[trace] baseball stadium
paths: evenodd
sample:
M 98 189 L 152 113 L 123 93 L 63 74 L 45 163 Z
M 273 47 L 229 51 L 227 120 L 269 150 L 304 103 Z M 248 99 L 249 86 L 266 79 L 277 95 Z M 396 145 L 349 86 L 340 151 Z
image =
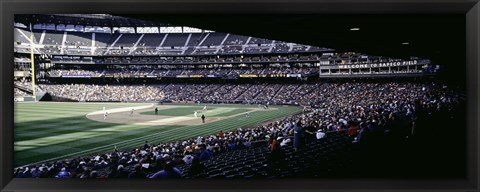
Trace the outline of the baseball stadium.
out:
M 416 159 L 436 151 L 431 143 L 423 145 L 431 137 L 432 127 L 455 126 L 464 118 L 465 94 L 461 89 L 442 82 L 436 76 L 442 67 L 430 59 L 413 56 L 406 58 L 394 58 L 261 37 L 238 34 L 233 31 L 217 31 L 120 15 L 98 14 L 30 14 L 15 16 L 14 73 L 15 114 L 14 137 L 14 177 L 22 178 L 243 178 L 354 177 L 389 171 L 392 175 L 406 176 L 413 168 L 408 163 L 392 166 L 390 160 L 409 162 L 414 159 L 419 166 L 428 162 Z

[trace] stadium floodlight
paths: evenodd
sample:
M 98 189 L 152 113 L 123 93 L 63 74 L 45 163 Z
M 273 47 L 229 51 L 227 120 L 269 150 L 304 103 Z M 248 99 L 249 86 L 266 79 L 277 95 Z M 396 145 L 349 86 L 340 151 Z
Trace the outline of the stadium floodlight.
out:
M 402 45 L 409 45 L 409 42 L 403 42 Z
M 359 31 L 361 29 L 359 28 L 350 28 L 351 31 Z

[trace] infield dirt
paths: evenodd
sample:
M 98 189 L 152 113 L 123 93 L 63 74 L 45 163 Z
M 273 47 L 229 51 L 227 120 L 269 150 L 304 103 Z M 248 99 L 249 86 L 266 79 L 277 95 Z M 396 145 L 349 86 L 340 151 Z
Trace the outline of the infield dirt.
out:
M 199 125 L 203 124 L 200 117 L 202 113 L 198 113 L 198 117 L 196 119 L 193 115 L 189 116 L 177 116 L 155 115 L 145 115 L 140 113 L 148 111 L 153 111 L 156 107 L 160 110 L 175 108 L 186 107 L 190 107 L 192 106 L 169 105 L 147 105 L 132 107 L 128 107 L 111 109 L 106 109 L 107 113 L 107 117 L 104 121 L 104 115 L 105 111 L 101 110 L 90 113 L 85 116 L 89 119 L 95 121 L 118 124 L 126 124 L 149 125 Z M 224 117 L 208 117 L 208 110 L 206 113 L 206 123 L 214 122 L 230 118 L 235 116 L 244 115 L 241 113 Z M 255 111 L 260 110 L 259 108 L 247 108 L 251 111 Z M 134 110 L 132 115 L 130 114 L 133 107 Z M 269 110 L 278 110 L 276 109 L 266 109 Z

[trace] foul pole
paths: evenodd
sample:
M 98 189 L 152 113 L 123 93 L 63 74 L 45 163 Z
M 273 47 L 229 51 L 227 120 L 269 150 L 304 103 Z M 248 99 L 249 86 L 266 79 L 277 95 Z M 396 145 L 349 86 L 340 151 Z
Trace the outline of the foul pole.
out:
M 35 71 L 34 54 L 34 47 L 33 38 L 33 34 L 32 32 L 29 40 L 30 42 L 30 49 L 31 67 L 31 73 L 32 91 L 34 100 L 37 101 L 36 95 L 35 82 Z

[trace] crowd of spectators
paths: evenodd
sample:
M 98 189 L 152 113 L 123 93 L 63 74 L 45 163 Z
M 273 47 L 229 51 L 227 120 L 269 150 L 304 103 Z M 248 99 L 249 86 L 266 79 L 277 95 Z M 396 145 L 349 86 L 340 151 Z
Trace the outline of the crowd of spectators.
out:
M 16 88 L 14 88 L 14 95 L 15 97 L 19 97 L 31 95 L 31 94 L 28 93 L 20 89 Z
M 250 41 L 249 40 L 249 44 L 271 44 L 272 42 L 272 40 L 265 39 L 261 38 L 258 38 L 252 37 Z
M 250 88 L 254 87 L 256 85 L 248 84 L 240 84 L 235 86 L 226 93 L 223 95 L 219 95 L 219 100 L 236 100 L 241 95 L 246 92 L 250 90 Z M 256 87 L 255 90 L 258 90 L 258 87 Z
M 49 75 L 54 77 L 74 75 L 91 76 L 100 76 L 100 74 L 102 74 L 104 70 L 92 70 L 74 69 L 53 69 L 49 71 Z
M 191 101 L 199 101 L 204 100 L 206 99 L 204 98 L 209 96 L 204 92 L 213 92 L 214 90 L 218 90 L 221 85 L 219 84 L 204 84 L 194 85 L 188 84 L 178 87 L 175 86 L 175 84 L 172 84 L 168 86 L 167 85 L 166 90 L 170 89 L 168 88 L 174 86 L 176 87 L 171 89 L 170 90 L 165 92 L 166 94 L 164 95 L 166 95 L 164 99 L 169 100 L 178 101 L 176 102 Z
M 265 87 L 262 91 L 261 90 L 255 98 L 256 100 L 265 101 L 270 101 L 278 92 L 281 89 L 282 85 L 283 84 L 272 84 L 265 86 Z
M 264 89 L 267 85 L 268 84 L 255 84 L 257 85 L 253 85 L 241 93 L 236 99 L 237 100 L 247 101 L 254 100 L 258 94 L 260 94 Z
M 73 100 L 80 101 L 157 101 L 164 96 L 161 87 L 155 86 L 128 86 L 124 85 L 120 86 L 98 85 L 76 84 L 50 85 L 45 85 L 38 85 L 47 92 L 54 96 L 66 98 Z
M 139 76 L 143 76 L 152 74 L 154 69 L 150 68 L 136 68 L 130 69 L 121 68 L 117 69 L 112 69 L 106 70 L 101 73 L 103 75 L 112 75 L 116 77 L 125 77 L 139 75 Z
M 305 76 L 305 75 L 318 74 L 318 68 L 316 67 L 305 67 L 301 68 L 294 67 L 290 68 L 269 68 L 262 71 L 262 74 L 301 74 Z
M 306 91 L 299 92 L 295 91 L 300 87 L 307 86 L 307 84 L 289 84 L 281 87 L 281 88 L 275 96 L 270 99 L 274 102 L 272 103 L 289 103 L 294 102 L 297 100 L 297 96 L 300 96 L 300 94 L 305 94 Z
M 273 48 L 272 52 L 287 52 L 290 50 L 290 46 L 287 43 L 283 42 L 279 42 L 275 44 Z
M 129 150 L 114 149 L 108 153 L 41 164 L 22 167 L 15 169 L 14 176 L 18 178 L 33 177 L 82 178 L 149 178 L 182 177 L 182 172 L 174 167 L 193 163 L 197 164 L 210 158 L 214 155 L 229 151 L 247 148 L 253 145 L 257 141 L 265 141 L 278 142 L 278 147 L 292 145 L 297 150 L 304 148 L 306 144 L 312 140 L 325 138 L 325 132 L 347 130 L 354 143 L 370 143 L 375 141 L 380 137 L 387 136 L 393 139 L 404 139 L 413 134 L 415 127 L 409 126 L 400 126 L 399 120 L 402 119 L 410 123 L 418 121 L 424 115 L 444 111 L 454 110 L 461 101 L 461 97 L 443 85 L 432 83 L 363 83 L 347 82 L 345 83 L 327 83 L 296 86 L 290 85 L 282 87 L 277 95 L 284 93 L 288 90 L 295 92 L 305 92 L 304 98 L 298 97 L 299 101 L 304 99 L 316 106 L 301 114 L 293 115 L 270 123 L 249 128 L 242 128 L 232 131 L 221 131 L 216 134 L 167 143 L 150 143 L 146 141 L 144 146 Z M 178 91 L 189 91 L 186 85 L 169 85 L 163 88 Z M 196 91 L 209 90 L 210 85 L 203 85 Z M 274 88 L 278 85 L 261 85 L 257 87 Z M 232 86 L 230 90 L 234 89 L 241 86 Z M 252 89 L 253 85 L 244 87 Z M 119 94 L 113 94 L 109 92 L 110 96 Z
M 243 51 L 243 47 L 240 45 L 226 45 L 221 48 L 220 48 L 218 53 L 227 54 L 242 53 Z
M 145 67 L 139 66 L 137 67 L 106 69 L 89 70 L 77 69 L 50 69 L 48 72 L 51 77 L 58 77 L 64 75 L 86 75 L 94 77 L 99 77 L 103 75 L 113 75 L 117 77 L 125 77 L 135 75 L 145 76 L 146 75 L 151 75 L 163 77 L 175 77 L 178 75 L 213 75 L 216 77 L 225 77 L 229 74 L 236 74 L 237 77 L 242 74 L 267 75 L 273 76 L 277 75 L 296 74 L 300 74 L 303 76 L 309 76 L 318 74 L 318 67 L 293 67 L 289 68 L 283 67 L 255 68 L 230 68 L 226 67 L 220 68 L 179 68 L 166 66 L 162 66 L 158 68 L 154 68 L 150 66 Z
M 374 59 L 370 60 L 366 59 L 353 59 L 327 56 L 316 53 L 301 54 L 297 52 L 285 55 L 273 54 L 268 55 L 248 54 L 243 55 L 233 54 L 228 54 L 222 55 L 222 53 L 242 53 L 260 52 L 264 53 L 268 52 L 270 48 L 266 47 L 253 47 L 229 46 L 229 47 L 218 48 L 218 54 L 216 48 L 205 49 L 196 49 L 197 56 L 179 55 L 184 51 L 177 49 L 167 49 L 162 52 L 152 49 L 148 49 L 155 52 L 147 57 L 134 51 L 131 55 L 127 55 L 131 50 L 124 50 L 101 48 L 94 50 L 95 55 L 101 55 L 107 51 L 110 55 L 107 57 L 99 57 L 94 59 L 93 62 L 97 64 L 177 64 L 200 63 L 231 63 L 229 62 L 239 63 L 277 62 L 290 61 L 290 62 L 303 61 L 317 62 L 320 60 L 322 65 L 355 64 L 386 62 L 390 60 L 384 60 Z M 72 54 L 74 55 L 80 52 L 91 52 L 91 49 L 81 49 L 69 48 L 68 50 L 64 50 L 64 54 Z M 55 61 L 58 62 L 81 63 L 83 60 L 79 57 L 76 59 L 69 59 L 63 58 Z M 118 52 L 118 54 L 111 54 L 111 52 Z M 172 53 L 172 55 L 168 55 L 168 53 Z
M 234 97 L 238 95 L 238 90 L 236 89 L 237 85 L 227 84 L 222 84 L 224 85 L 220 85 L 216 90 L 211 90 L 210 93 L 212 94 L 210 94 L 205 97 L 205 101 L 219 101 L 223 99 L 224 98 L 227 100 L 233 100 L 233 96 Z
M 31 80 L 28 78 L 22 78 L 14 80 L 14 85 L 20 87 L 24 88 L 28 88 L 30 87 L 31 89 Z
M 194 102 L 199 101 L 212 103 L 215 102 L 224 102 L 239 101 L 251 103 L 261 103 L 270 102 L 273 104 L 296 104 L 320 107 L 335 103 L 337 106 L 357 104 L 365 107 L 368 100 L 374 100 L 383 94 L 391 94 L 396 84 L 386 87 L 382 84 L 374 84 L 348 83 L 342 84 L 317 83 L 313 84 L 207 84 L 178 84 L 144 85 L 101 85 L 71 84 L 55 85 L 43 84 L 39 86 L 43 88 L 52 95 L 82 101 L 172 101 L 176 102 L 181 101 L 190 101 Z M 415 93 L 419 93 L 419 87 L 415 84 L 402 84 L 401 90 L 410 90 Z M 408 95 L 390 95 L 389 100 L 410 96 Z M 348 98 L 336 97 L 333 96 L 342 94 L 346 94 Z M 329 97 L 329 103 L 325 103 L 321 98 Z M 362 97 L 355 97 L 355 95 L 362 95 Z
M 18 79 L 14 79 L 14 95 L 15 97 L 30 96 L 32 95 L 32 84 L 30 79 L 28 78 L 16 78 Z M 36 92 L 43 92 L 43 90 L 37 85 L 35 86 Z
M 272 46 L 266 46 L 268 47 L 263 46 L 265 47 L 245 47 L 244 52 L 245 53 L 269 53 L 272 48 L 270 47 Z
M 157 49 L 153 48 L 139 47 L 135 49 L 133 53 L 135 55 L 157 55 L 159 54 Z
M 40 48 L 40 52 L 43 54 L 60 54 L 62 49 L 60 45 L 44 45 L 44 46 Z
M 70 46 L 75 46 L 76 48 L 80 48 L 80 46 L 84 47 L 89 45 L 89 43 L 85 41 L 70 41 L 66 40 L 65 43 L 65 45 Z
M 296 52 L 307 51 L 308 47 L 309 46 L 301 45 L 299 46 L 294 46 L 292 50 L 294 52 Z
M 105 55 L 128 55 L 130 53 L 130 49 L 125 49 L 121 48 L 123 49 L 112 49 L 105 53 Z
M 270 91 L 278 90 L 282 87 L 292 85 L 272 84 L 240 84 L 236 85 L 226 84 L 189 84 L 145 85 L 133 85 L 129 86 L 123 85 L 98 85 L 76 84 L 59 84 L 55 85 L 43 84 L 39 86 L 54 96 L 62 97 L 79 101 L 121 101 L 125 102 L 134 101 L 169 101 L 178 102 L 189 101 L 193 102 L 200 101 L 212 103 L 213 102 L 228 102 L 239 101 L 256 103 L 270 101 L 276 92 Z M 308 91 L 300 91 L 296 94 L 303 94 Z M 276 95 L 282 95 L 280 93 Z

